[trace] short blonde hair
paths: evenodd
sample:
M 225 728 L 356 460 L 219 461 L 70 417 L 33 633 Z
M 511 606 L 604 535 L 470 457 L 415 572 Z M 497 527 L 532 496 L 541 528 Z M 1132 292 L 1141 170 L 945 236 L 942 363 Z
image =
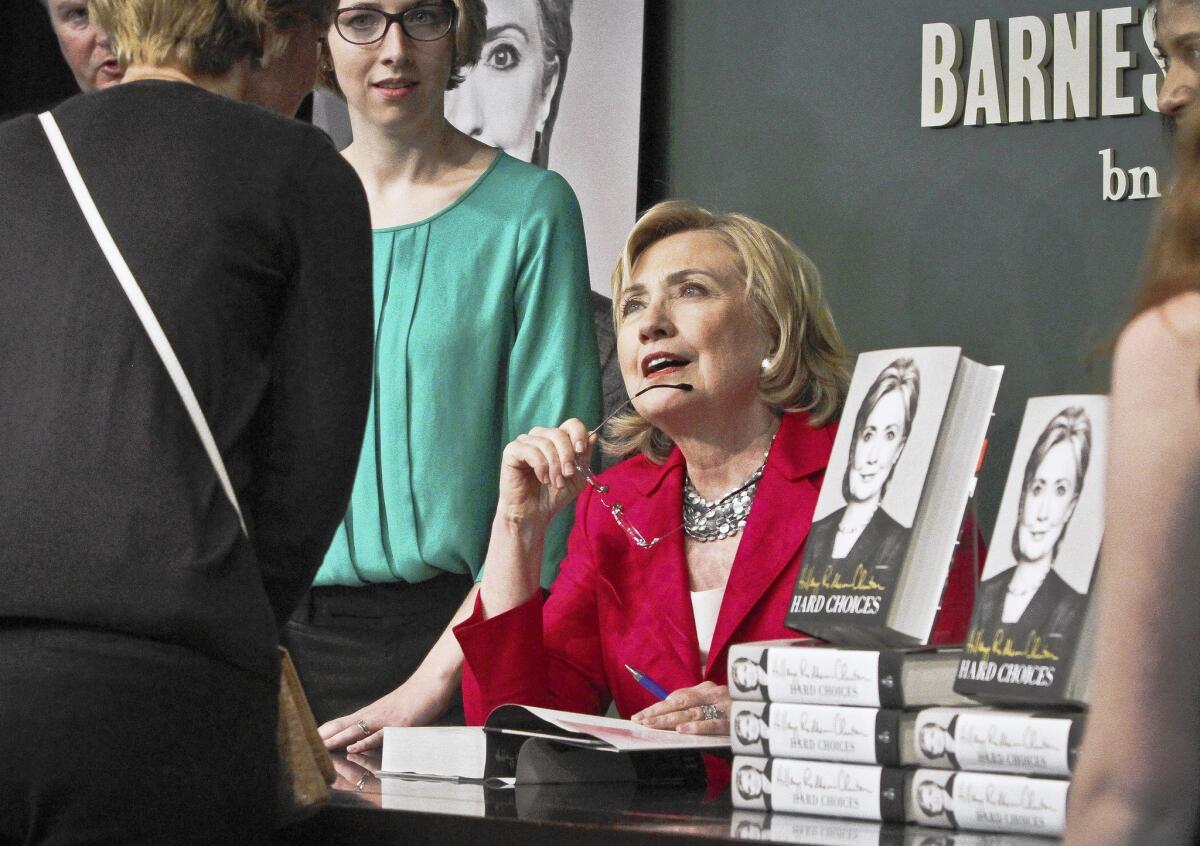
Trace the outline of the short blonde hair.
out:
M 484 0 L 446 0 L 456 8 L 456 20 L 454 34 L 454 54 L 451 71 L 446 90 L 452 90 L 464 81 L 463 69 L 478 62 L 486 36 L 487 9 Z M 338 83 L 327 41 L 322 42 L 318 78 L 321 85 L 344 99 L 344 95 Z M 330 37 L 339 37 L 332 30 Z M 336 14 L 337 4 L 335 0 L 334 7 Z
M 656 204 L 639 219 L 627 238 L 613 275 L 613 324 L 618 333 L 621 325 L 620 304 L 638 258 L 652 245 L 672 235 L 692 231 L 711 232 L 719 236 L 736 256 L 739 271 L 744 277 L 748 302 L 756 321 L 770 341 L 772 351 L 759 383 L 759 397 L 776 411 L 807 411 L 812 426 L 821 426 L 837 418 L 844 403 L 850 374 L 849 357 L 823 295 L 819 273 L 810 259 L 779 232 L 752 218 L 737 213 L 717 214 L 692 203 L 675 200 Z M 638 451 L 657 462 L 665 460 L 673 445 L 669 437 L 632 410 L 612 419 L 604 441 L 609 451 L 622 456 Z
M 168 63 L 180 65 L 190 72 L 205 75 L 220 75 L 245 58 L 268 60 L 282 53 L 290 30 L 307 23 L 328 26 L 338 0 L 89 0 L 89 11 L 100 28 L 106 30 L 113 39 L 115 54 L 123 68 L 133 63 L 157 65 Z

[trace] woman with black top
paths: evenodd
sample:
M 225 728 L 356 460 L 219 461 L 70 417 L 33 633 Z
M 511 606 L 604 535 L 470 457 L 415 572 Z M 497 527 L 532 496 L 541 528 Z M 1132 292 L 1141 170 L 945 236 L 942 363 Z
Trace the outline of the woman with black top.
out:
M 0 783 L 0 842 L 253 843 L 267 840 L 274 800 L 278 629 L 311 579 L 348 500 L 369 396 L 371 317 L 369 218 L 361 184 L 321 132 L 240 100 L 292 111 L 315 78 L 318 36 L 333 11 L 329 0 L 92 0 L 90 11 L 118 43 L 127 83 L 63 103 L 52 114 L 104 220 L 180 360 L 215 439 L 245 517 L 248 541 L 161 361 L 89 229 L 37 118 L 23 116 L 0 127 L 0 455 Z

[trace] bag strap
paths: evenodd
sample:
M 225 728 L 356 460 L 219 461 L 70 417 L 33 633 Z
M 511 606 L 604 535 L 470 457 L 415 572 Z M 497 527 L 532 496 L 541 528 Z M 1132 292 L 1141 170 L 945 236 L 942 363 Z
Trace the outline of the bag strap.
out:
M 235 492 L 218 448 L 186 374 L 150 305 L 112 237 L 79 171 L 56 121 L 49 111 L 39 114 L 40 121 L 76 200 L 94 236 L 163 363 L 188 413 L 227 498 L 237 514 L 242 533 L 248 537 L 245 521 Z

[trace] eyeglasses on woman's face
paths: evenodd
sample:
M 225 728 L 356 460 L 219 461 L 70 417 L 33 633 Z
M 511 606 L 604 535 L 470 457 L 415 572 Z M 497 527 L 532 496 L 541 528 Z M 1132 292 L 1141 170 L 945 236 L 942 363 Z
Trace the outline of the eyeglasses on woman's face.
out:
M 357 6 L 339 9 L 335 18 L 335 28 L 342 39 L 355 45 L 369 45 L 383 40 L 392 24 L 398 24 L 406 36 L 417 41 L 436 41 L 446 36 L 455 26 L 457 8 L 447 2 L 414 6 L 399 13 L 388 13 L 376 8 Z

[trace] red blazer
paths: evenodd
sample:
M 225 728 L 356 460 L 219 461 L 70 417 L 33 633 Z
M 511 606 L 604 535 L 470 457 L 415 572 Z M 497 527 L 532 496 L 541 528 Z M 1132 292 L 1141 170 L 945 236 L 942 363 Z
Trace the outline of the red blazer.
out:
M 684 549 L 681 509 L 685 465 L 677 447 L 661 466 L 640 455 L 620 463 L 599 477 L 611 488 L 605 499 L 624 503 L 626 517 L 648 538 L 666 535 L 652 550 L 636 548 L 588 486 L 579 496 L 567 553 L 549 598 L 543 603 L 540 593 L 513 610 L 484 621 L 478 600 L 473 615 L 454 629 L 464 652 L 463 699 L 469 724 L 481 723 L 493 707 L 508 702 L 602 715 L 612 700 L 625 718 L 657 701 L 623 668 L 626 663 L 649 675 L 669 692 L 707 680 L 726 685 L 728 648 L 731 643 L 800 636 L 783 625 L 837 426 L 810 428 L 806 413 L 786 413 L 772 447 L 730 573 L 713 638 L 707 669 L 702 673 Z M 956 560 L 934 641 L 961 641 L 966 633 L 974 591 L 974 567 L 964 558 Z

